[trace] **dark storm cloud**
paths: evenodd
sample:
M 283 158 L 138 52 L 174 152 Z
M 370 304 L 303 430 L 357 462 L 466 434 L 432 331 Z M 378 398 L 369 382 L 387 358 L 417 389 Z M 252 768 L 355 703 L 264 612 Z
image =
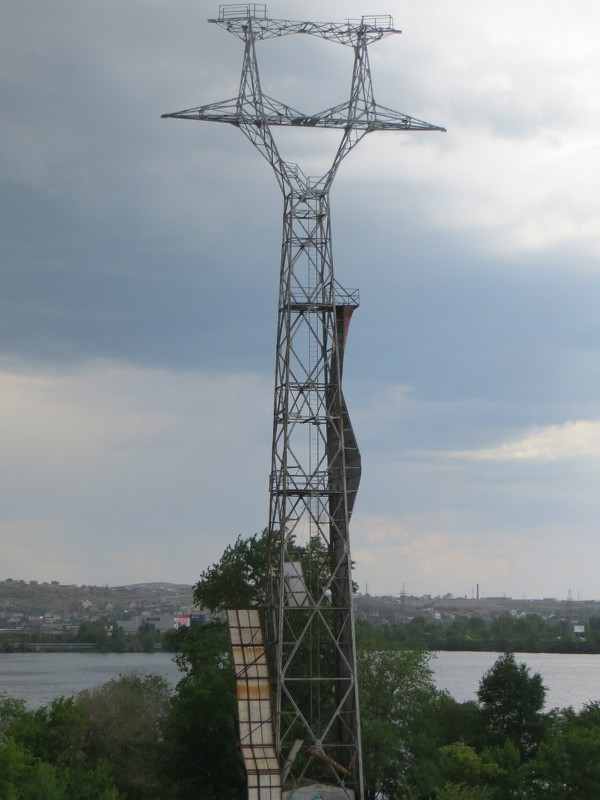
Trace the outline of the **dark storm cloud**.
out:
M 184 33 L 165 9 L 152 16 L 145 5 L 90 4 L 86 9 L 68 3 L 12 7 L 4 34 L 6 64 L 0 80 L 8 126 L 1 143 L 5 178 L 0 184 L 2 275 L 1 349 L 4 356 L 60 363 L 102 357 L 146 364 L 222 366 L 221 347 L 230 351 L 229 368 L 258 366 L 254 355 L 265 350 L 265 338 L 256 322 L 265 316 L 262 262 L 277 259 L 278 232 L 273 245 L 265 248 L 259 235 L 266 223 L 244 209 L 254 207 L 243 163 L 240 192 L 226 206 L 220 187 L 222 174 L 235 182 L 227 135 L 214 129 L 200 139 L 196 129 L 177 131 L 177 140 L 159 116 L 178 93 L 185 94 L 185 69 L 175 69 L 176 49 L 163 42 L 173 24 L 194 55 L 199 40 Z M 200 61 L 189 91 L 212 90 L 213 79 L 201 71 Z M 253 258 L 240 254 L 237 239 L 247 239 Z M 248 304 L 233 305 L 237 291 Z M 203 69 L 208 69 L 209 52 L 203 51 Z M 193 18 L 205 28 L 203 16 Z M 168 89 L 161 95 L 161 80 Z
M 282 202 L 269 167 L 235 128 L 159 119 L 161 114 L 236 95 L 242 43 L 206 21 L 219 7 L 207 2 L 30 0 L 6 6 L 0 31 L 0 93 L 3 111 L 0 157 L 0 336 L 5 493 L 2 561 L 18 572 L 51 540 L 58 570 L 69 563 L 69 580 L 107 580 L 122 540 L 122 570 L 143 542 L 159 554 L 141 578 L 181 579 L 181 558 L 168 552 L 167 539 L 192 548 L 199 569 L 219 556 L 226 542 L 265 525 L 273 357 Z M 347 350 L 347 396 L 366 467 L 355 519 L 359 550 L 373 590 L 392 589 L 401 569 L 442 582 L 453 564 L 457 584 L 498 571 L 520 582 L 533 567 L 526 554 L 543 538 L 549 571 L 566 557 L 561 541 L 571 532 L 582 547 L 595 533 L 598 503 L 592 468 L 598 391 L 598 230 L 596 88 L 595 4 L 517 3 L 481 7 L 480 0 L 390 6 L 403 33 L 371 47 L 375 97 L 386 105 L 448 128 L 448 134 L 369 136 L 342 166 L 332 192 L 334 251 L 339 282 L 362 291 Z M 351 50 L 318 40 L 295 37 L 260 44 L 259 57 L 266 92 L 309 113 L 345 99 L 350 81 Z M 314 174 L 327 169 L 334 142 L 303 131 L 279 136 L 283 154 Z M 271 5 L 272 16 L 340 19 L 365 13 L 363 2 L 336 2 Z M 112 545 L 103 563 L 92 541 L 103 535 Z M 547 435 L 556 462 L 538 461 Z M 574 432 L 587 446 L 573 449 Z M 570 430 L 568 421 L 590 422 Z

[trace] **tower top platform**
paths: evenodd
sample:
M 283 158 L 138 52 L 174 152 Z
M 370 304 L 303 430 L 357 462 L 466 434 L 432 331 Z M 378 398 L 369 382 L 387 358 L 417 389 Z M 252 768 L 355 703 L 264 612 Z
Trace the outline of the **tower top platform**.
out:
M 342 22 L 320 22 L 273 19 L 268 17 L 266 4 L 229 4 L 220 6 L 218 17 L 207 20 L 222 27 L 231 33 L 243 39 L 247 36 L 250 26 L 255 39 L 267 39 L 296 34 L 306 34 L 332 40 L 345 45 L 354 46 L 360 36 L 368 43 L 402 32 L 394 28 L 391 15 L 366 15 L 356 19 L 347 19 Z

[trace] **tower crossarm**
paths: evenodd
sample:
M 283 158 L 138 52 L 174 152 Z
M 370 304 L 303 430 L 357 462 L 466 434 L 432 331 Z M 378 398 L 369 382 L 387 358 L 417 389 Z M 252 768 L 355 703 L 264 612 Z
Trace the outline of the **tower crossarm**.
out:
M 231 99 L 171 113 L 163 114 L 162 118 L 174 118 L 228 123 L 237 126 L 243 124 L 259 126 L 284 126 L 344 129 L 351 127 L 367 132 L 378 130 L 402 130 L 445 131 L 443 128 L 375 103 L 358 108 L 352 108 L 350 103 L 346 102 L 313 114 L 305 114 L 263 94 L 263 109 L 250 114 L 239 110 L 238 98 Z
M 262 102 L 262 108 L 240 108 L 239 97 L 176 112 L 163 114 L 161 118 L 177 118 L 231 123 L 238 126 L 243 123 L 254 124 L 258 126 L 294 124 L 295 120 L 308 118 L 301 112 L 297 110 L 263 94 L 261 98 Z
M 369 44 L 390 35 L 402 33 L 393 27 L 393 18 L 389 15 L 365 15 L 358 19 L 347 19 L 342 22 L 321 22 L 284 20 L 268 18 L 265 4 L 234 4 L 220 6 L 218 17 L 207 20 L 218 25 L 242 40 L 246 38 L 250 21 L 256 39 L 267 39 L 299 34 L 311 35 L 330 40 L 349 46 L 355 46 L 360 36 L 364 37 Z
M 376 103 L 373 96 L 367 46 L 384 36 L 400 32 L 393 28 L 392 16 L 364 16 L 359 20 L 348 20 L 344 23 L 318 23 L 268 19 L 264 4 L 237 4 L 220 6 L 218 18 L 209 20 L 237 35 L 244 41 L 244 55 L 238 97 L 162 115 L 162 117 L 226 123 L 238 127 L 271 165 L 283 193 L 312 189 L 327 193 L 342 161 L 367 133 L 378 130 L 441 131 L 445 129 Z M 293 33 L 306 33 L 353 46 L 354 62 L 350 100 L 313 114 L 307 114 L 267 95 L 262 91 L 256 57 L 255 41 Z M 297 166 L 282 160 L 270 128 L 283 126 L 340 129 L 343 135 L 330 169 L 320 178 L 307 181 Z
M 366 132 L 377 130 L 405 130 L 446 131 L 443 127 L 437 126 L 373 102 L 356 103 L 346 102 L 312 115 L 293 118 L 289 121 L 282 121 L 274 124 L 336 129 L 346 129 L 350 127 Z
M 227 123 L 238 127 L 269 163 L 273 168 L 278 184 L 283 192 L 305 189 L 307 184 L 305 178 L 297 165 L 283 160 L 271 132 L 271 126 L 281 119 L 291 119 L 301 116 L 301 112 L 264 94 L 261 87 L 256 57 L 255 44 L 257 38 L 254 17 L 247 16 L 244 40 L 244 54 L 238 96 L 231 99 L 171 113 L 163 114 L 161 118 L 174 118 Z

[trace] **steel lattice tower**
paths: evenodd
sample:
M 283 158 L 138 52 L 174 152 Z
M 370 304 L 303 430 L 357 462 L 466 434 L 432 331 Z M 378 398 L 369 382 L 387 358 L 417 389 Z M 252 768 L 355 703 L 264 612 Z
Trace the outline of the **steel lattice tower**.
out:
M 283 786 L 289 798 L 314 797 L 316 784 L 322 798 L 362 798 L 362 771 L 354 631 L 349 523 L 360 478 L 360 456 L 341 389 L 345 342 L 351 314 L 358 305 L 358 291 L 344 291 L 334 278 L 329 198 L 332 182 L 343 159 L 369 131 L 445 130 L 375 103 L 373 95 L 367 47 L 372 43 L 397 32 L 390 16 L 368 16 L 339 23 L 296 22 L 268 18 L 264 4 L 221 6 L 218 18 L 209 20 L 237 36 L 245 45 L 238 97 L 162 116 L 225 123 L 238 127 L 271 165 L 284 197 L 284 211 L 276 355 L 269 527 L 278 555 L 270 566 L 273 612 L 267 621 L 268 641 L 275 653 L 276 685 L 274 706 L 275 742 Z M 351 47 L 355 53 L 349 101 L 309 116 L 262 93 L 256 55 L 256 41 L 293 34 L 308 34 Z M 296 164 L 284 162 L 270 130 L 275 126 L 340 129 L 342 138 L 329 170 L 320 178 L 307 178 Z M 301 546 L 316 554 L 306 567 L 297 548 Z M 276 798 L 272 790 L 259 796 Z

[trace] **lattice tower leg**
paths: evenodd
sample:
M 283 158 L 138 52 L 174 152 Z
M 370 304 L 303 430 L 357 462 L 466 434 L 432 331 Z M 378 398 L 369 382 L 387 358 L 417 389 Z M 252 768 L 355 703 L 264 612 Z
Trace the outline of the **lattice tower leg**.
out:
M 289 785 L 320 781 L 336 784 L 350 796 L 359 797 L 361 784 L 360 741 L 352 605 L 351 558 L 348 537 L 348 525 L 360 475 L 360 460 L 341 390 L 344 347 L 349 318 L 358 300 L 337 287 L 334 281 L 328 193 L 307 190 L 286 195 L 279 303 L 270 508 L 270 527 L 280 546 L 279 563 L 273 568 L 277 683 L 276 714 L 276 738 Z M 315 557 L 302 565 L 297 546 L 308 547 Z M 304 744 L 289 764 L 300 740 Z

